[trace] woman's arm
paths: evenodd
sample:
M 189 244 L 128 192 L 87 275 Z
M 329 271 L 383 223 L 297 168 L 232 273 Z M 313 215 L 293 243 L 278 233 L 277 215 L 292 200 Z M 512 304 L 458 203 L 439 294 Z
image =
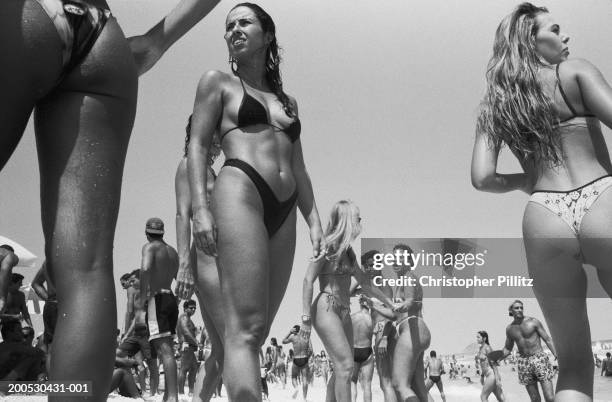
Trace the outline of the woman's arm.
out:
M 592 113 L 602 122 L 608 127 L 612 129 L 612 89 L 598 68 L 588 61 L 581 59 L 573 59 L 563 63 L 564 67 L 571 71 L 568 72 L 576 77 L 580 91 L 580 95 L 575 97 L 583 100 L 585 109 Z
M 220 0 L 181 0 L 164 18 L 149 30 L 146 34 L 129 38 L 130 45 L 135 61 L 139 75 L 143 74 L 153 66 L 169 48 L 173 44 L 211 11 L 217 4 Z
M 209 255 L 216 256 L 216 229 L 213 218 L 208 206 L 207 193 L 207 157 L 214 133 L 222 116 L 223 104 L 223 93 L 222 86 L 226 75 L 217 71 L 209 71 L 203 75 L 198 85 L 192 118 L 191 137 L 188 149 L 188 159 L 187 163 L 191 202 L 194 239 L 196 246 Z
M 46 279 L 46 260 L 40 268 L 32 280 L 31 285 L 36 294 L 44 301 L 47 301 L 48 297 L 48 293 L 46 288 L 44 287 L 44 283 Z
M 302 323 L 300 333 L 303 337 L 309 338 L 312 324 L 310 317 L 313 294 L 313 285 L 326 261 L 325 258 L 311 261 L 305 275 L 303 282 L 303 304 Z
M 292 168 L 296 182 L 298 193 L 298 198 L 297 203 L 300 210 L 310 229 L 310 236 L 313 248 L 313 258 L 323 258 L 326 246 L 323 235 L 319 214 L 316 205 L 311 181 L 306 169 L 303 157 L 303 153 L 301 143 L 299 139 L 293 144 L 292 163 Z M 295 107 L 297 112 L 297 103 Z
M 531 181 L 526 173 L 508 174 L 500 174 L 496 172 L 499 152 L 499 147 L 494 147 L 489 142 L 485 133 L 478 132 L 476 136 L 473 151 L 471 166 L 471 178 L 472 184 L 476 189 L 487 192 L 502 193 L 517 190 L 521 190 L 527 193 L 531 193 Z
M 393 306 L 392 300 L 377 287 L 371 285 L 370 279 L 361 269 L 358 264 L 354 255 L 351 256 L 353 267 L 352 271 L 355 278 L 361 286 L 364 293 L 371 297 L 375 297 L 376 298 L 388 306 Z
M 178 166 L 175 178 L 176 216 L 175 220 L 176 226 L 177 249 L 179 260 L 179 267 L 177 275 L 177 283 L 175 293 L 180 299 L 190 299 L 194 290 L 194 269 L 196 268 L 191 266 L 190 250 L 191 236 L 191 228 L 190 224 L 191 214 L 191 197 L 187 172 L 187 158 L 182 158 Z

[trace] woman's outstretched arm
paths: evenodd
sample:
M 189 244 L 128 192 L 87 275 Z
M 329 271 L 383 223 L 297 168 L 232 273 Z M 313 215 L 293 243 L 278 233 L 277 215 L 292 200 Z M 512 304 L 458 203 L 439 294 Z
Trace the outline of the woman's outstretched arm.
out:
M 219 2 L 219 0 L 181 0 L 167 15 L 147 32 L 144 35 L 132 37 L 128 39 L 136 64 L 139 75 L 142 75 L 155 65 L 155 64 L 168 49 L 173 44 L 209 13 Z
M 175 221 L 176 225 L 177 249 L 179 260 L 179 267 L 177 275 L 177 281 L 175 293 L 178 297 L 185 300 L 190 299 L 193 294 L 194 290 L 195 267 L 191 266 L 190 250 L 191 240 L 191 198 L 187 170 L 187 157 L 181 159 L 176 172 L 175 181 L 176 213 Z

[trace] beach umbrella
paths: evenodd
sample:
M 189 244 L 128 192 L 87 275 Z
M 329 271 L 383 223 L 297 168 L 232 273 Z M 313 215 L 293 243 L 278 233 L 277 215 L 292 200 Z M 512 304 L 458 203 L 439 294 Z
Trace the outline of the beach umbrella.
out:
M 34 268 L 37 257 L 32 253 L 24 247 L 18 243 L 10 239 L 0 235 L 0 245 L 6 244 L 10 245 L 13 249 L 19 260 L 17 267 L 30 268 Z

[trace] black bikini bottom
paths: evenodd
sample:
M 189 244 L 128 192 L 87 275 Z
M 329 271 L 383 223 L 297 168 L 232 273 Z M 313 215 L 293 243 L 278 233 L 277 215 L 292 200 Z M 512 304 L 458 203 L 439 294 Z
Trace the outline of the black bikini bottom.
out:
M 354 362 L 358 363 L 362 363 L 366 361 L 370 356 L 373 352 L 371 347 L 366 347 L 364 348 L 354 348 Z
M 282 225 L 293 209 L 297 199 L 298 194 L 296 188 L 291 196 L 286 200 L 281 202 L 277 198 L 270 187 L 260 174 L 248 163 L 238 159 L 227 159 L 223 166 L 229 166 L 237 168 L 243 171 L 251 180 L 255 186 L 261 198 L 263 206 L 264 214 L 263 220 L 270 239 Z

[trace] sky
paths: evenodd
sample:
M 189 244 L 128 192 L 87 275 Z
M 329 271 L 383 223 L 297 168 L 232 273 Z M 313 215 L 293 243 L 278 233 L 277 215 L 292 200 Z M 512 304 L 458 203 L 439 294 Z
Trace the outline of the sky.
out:
M 491 53 L 494 32 L 500 21 L 519 2 L 476 0 L 415 2 L 402 0 L 301 0 L 269 0 L 258 2 L 274 18 L 284 60 L 281 66 L 285 90 L 297 99 L 302 123 L 302 146 L 322 220 L 325 226 L 331 206 L 338 200 L 349 198 L 361 208 L 363 237 L 382 238 L 497 237 L 520 238 L 522 213 L 528 197 L 523 193 L 491 194 L 476 191 L 471 185 L 469 172 L 477 106 L 484 90 L 484 72 Z M 167 52 L 159 63 L 140 80 L 137 114 L 126 161 L 121 202 L 114 247 L 114 270 L 118 292 L 118 311 L 121 323 L 127 301 L 119 285 L 118 276 L 139 267 L 145 220 L 156 215 L 166 222 L 167 242 L 176 245 L 174 175 L 182 154 L 185 122 L 192 109 L 197 81 L 205 71 L 213 69 L 229 72 L 226 47 L 223 39 L 225 16 L 236 1 L 221 1 L 218 7 Z M 33 129 L 30 123 L 16 152 L 0 175 L 0 235 L 14 239 L 41 257 L 44 249 L 40 220 L 39 179 Z M 503 345 L 509 299 L 434 299 L 425 300 L 424 317 L 432 333 L 432 347 L 443 353 L 458 352 L 474 341 L 476 330 L 488 330 L 494 347 Z M 549 8 L 562 30 L 570 35 L 570 57 L 588 58 L 609 78 L 612 73 L 612 24 L 612 3 L 599 0 L 539 2 Z M 305 222 L 298 220 L 297 250 L 288 290 L 270 335 L 282 338 L 301 316 L 301 285 L 311 251 Z M 177 3 L 169 0 L 108 0 L 127 37 L 146 32 Z M 611 300 L 590 298 L 588 305 L 593 339 L 612 339 Z M 520 167 L 506 151 L 500 159 L 500 172 L 516 172 Z M 534 298 L 525 300 L 526 314 L 544 318 Z M 16 270 L 30 279 L 34 271 Z M 315 350 L 322 345 L 314 338 Z

